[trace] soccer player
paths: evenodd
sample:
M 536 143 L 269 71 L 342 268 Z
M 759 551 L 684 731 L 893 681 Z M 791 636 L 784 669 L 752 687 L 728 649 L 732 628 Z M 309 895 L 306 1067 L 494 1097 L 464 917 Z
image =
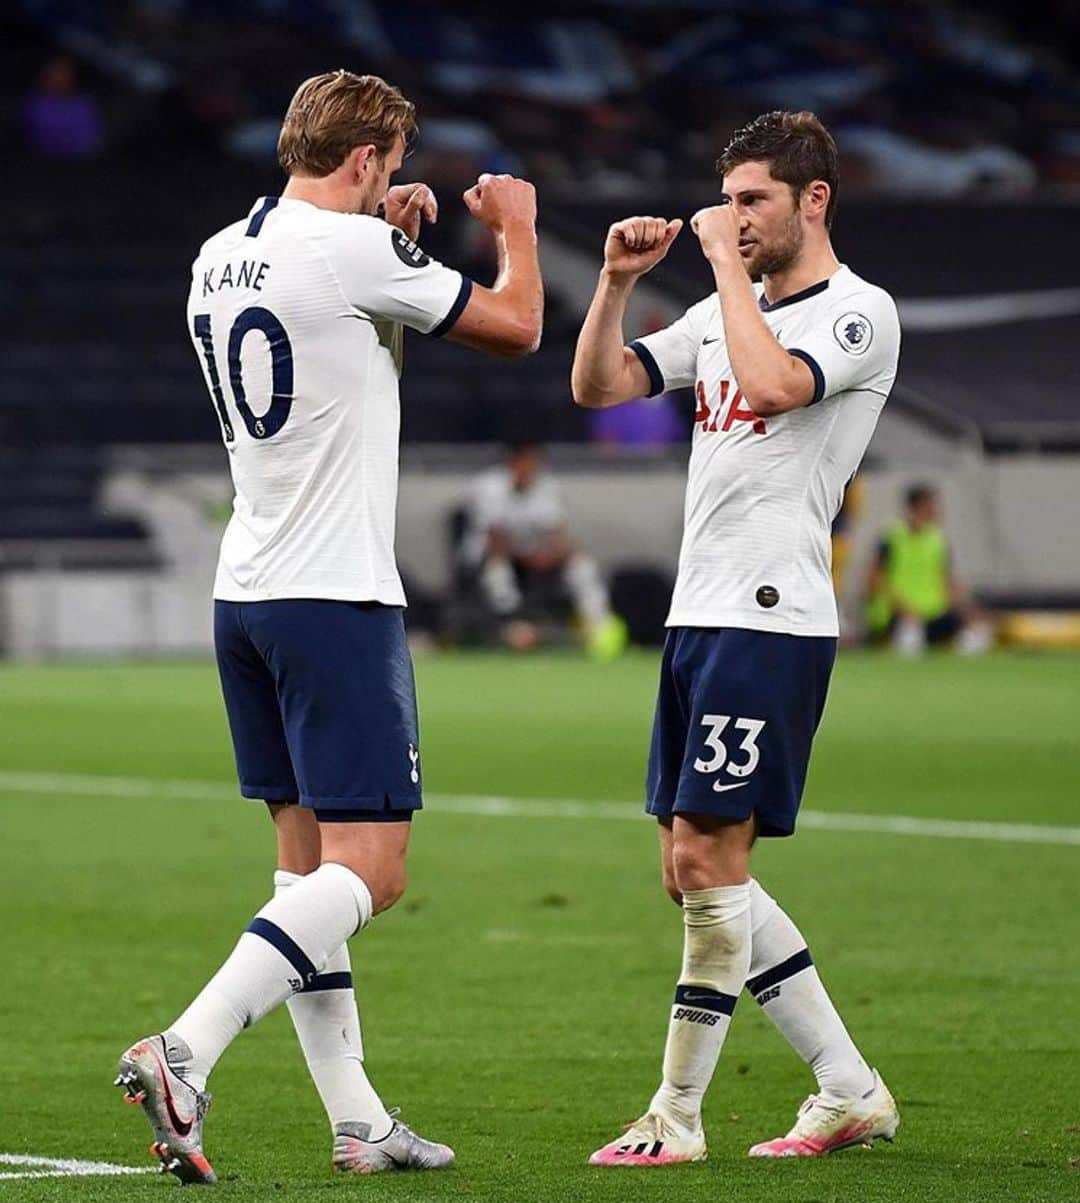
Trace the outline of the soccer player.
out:
M 702 1160 L 707 1154 L 700 1109 L 740 993 L 745 986 L 816 1075 L 819 1091 L 802 1105 L 790 1133 L 751 1148 L 754 1156 L 817 1156 L 851 1144 L 892 1137 L 899 1121 L 893 1098 L 852 1041 L 819 978 L 804 939 L 791 919 L 749 874 L 754 839 L 791 835 L 837 646 L 837 616 L 829 564 L 830 524 L 873 431 L 898 369 L 899 326 L 892 298 L 839 263 L 829 241 L 837 194 L 837 151 L 831 135 L 811 113 L 772 112 L 737 131 L 719 161 L 724 203 L 700 210 L 690 222 L 712 271 L 716 289 L 666 329 L 624 346 L 622 327 L 627 300 L 637 279 L 664 258 L 683 223 L 644 216 L 617 222 L 608 231 L 600 280 L 579 340 L 571 378 L 576 403 L 600 408 L 675 387 L 694 386 L 697 400 L 681 552 L 661 670 L 648 773 L 648 812 L 657 816 L 664 886 L 684 912 L 684 957 L 669 1023 L 661 1082 L 644 1115 L 591 1157 L 592 1164 L 648 1166 Z
M 411 818 L 421 806 L 421 764 L 413 676 L 403 625 L 404 598 L 393 551 L 397 483 L 402 326 L 506 357 L 531 353 L 540 341 L 543 300 L 536 245 L 534 188 L 523 179 L 485 175 L 463 195 L 468 211 L 494 234 L 500 256 L 498 277 L 491 290 L 430 259 L 415 243 L 421 219 L 436 220 L 436 198 L 423 183 L 389 187 L 416 130 L 414 105 L 380 78 L 337 71 L 304 81 L 290 103 L 279 138 L 279 159 L 289 179 L 281 197 L 266 197 L 204 244 L 194 264 L 187 321 L 228 450 L 236 497 L 214 584 L 216 652 L 243 796 L 267 802 L 277 830 L 275 895 L 256 915 L 219 971 L 184 1012 L 159 1034 L 143 1038 L 122 1054 L 116 1083 L 147 1112 L 161 1166 L 187 1183 L 216 1180 L 201 1144 L 207 1077 L 232 1039 L 285 1001 L 332 1127 L 334 1167 L 360 1173 L 452 1165 L 451 1148 L 422 1139 L 388 1113 L 366 1077 L 346 940 L 401 897 Z

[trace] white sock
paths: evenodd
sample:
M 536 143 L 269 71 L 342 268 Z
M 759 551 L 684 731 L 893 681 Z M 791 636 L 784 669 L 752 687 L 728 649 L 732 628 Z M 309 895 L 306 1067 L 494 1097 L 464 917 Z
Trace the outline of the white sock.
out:
M 802 1059 L 812 1068 L 822 1093 L 849 1100 L 865 1093 L 873 1084 L 872 1072 L 858 1051 L 826 991 L 813 964 L 806 942 L 788 915 L 753 879 L 750 884 L 752 939 L 749 977 L 747 988 Z
M 286 1004 L 313 1080 L 327 1113 L 332 1129 L 343 1123 L 366 1125 L 369 1129 L 368 1139 L 381 1140 L 391 1129 L 392 1121 L 365 1073 L 360 1020 L 354 994 L 348 945 L 344 944 L 328 960 L 319 975 L 301 992 L 288 999 Z M 274 874 L 275 897 L 302 880 L 303 876 L 279 869 Z
M 649 1108 L 685 1129 L 696 1130 L 700 1127 L 702 1098 L 713 1075 L 737 999 L 745 981 L 750 959 L 750 885 L 746 884 L 682 892 L 685 931 L 684 958 L 671 1015 L 663 1066 L 663 1081 Z
M 573 599 L 574 606 L 581 618 L 591 627 L 599 626 L 609 618 L 611 613 L 608 591 L 595 560 L 582 553 L 577 553 L 569 559 L 564 570 L 564 579 Z
M 184 1069 L 188 1081 L 199 1091 L 222 1052 L 243 1028 L 251 1025 L 313 979 L 328 960 L 354 932 L 370 921 L 372 909 L 371 895 L 363 881 L 344 865 L 327 863 L 263 907 L 240 938 L 229 958 L 167 1033 L 186 1042 L 193 1056 Z
M 500 615 L 508 615 L 517 609 L 522 603 L 522 598 L 513 567 L 509 560 L 496 556 L 491 556 L 485 561 L 481 573 L 481 581 L 487 600 L 496 613 Z

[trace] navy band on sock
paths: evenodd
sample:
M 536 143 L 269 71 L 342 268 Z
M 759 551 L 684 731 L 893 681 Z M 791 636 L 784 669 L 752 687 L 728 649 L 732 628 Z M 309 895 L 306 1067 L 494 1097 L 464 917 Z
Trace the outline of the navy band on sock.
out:
M 678 985 L 675 992 L 674 1005 L 694 1008 L 731 1016 L 738 998 L 705 987 L 690 985 Z
M 756 997 L 765 991 L 813 965 L 812 957 L 807 947 L 774 967 L 747 981 L 746 988 L 750 994 Z
M 303 992 L 314 992 L 343 989 L 352 989 L 353 981 L 350 971 L 326 974 L 317 974 L 304 988 Z
M 272 922 L 257 916 L 251 922 L 246 930 L 250 933 L 261 937 L 269 943 L 290 962 L 301 978 L 306 987 L 318 976 L 315 965 L 285 931 Z

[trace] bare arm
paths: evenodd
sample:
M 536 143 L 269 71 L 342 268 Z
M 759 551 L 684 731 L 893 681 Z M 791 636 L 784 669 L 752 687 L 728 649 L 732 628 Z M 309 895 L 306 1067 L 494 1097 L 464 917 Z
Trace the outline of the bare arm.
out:
M 629 296 L 638 278 L 662 259 L 682 227 L 682 221 L 640 217 L 625 220 L 610 227 L 605 245 L 605 259 L 595 293 L 578 339 L 571 375 L 571 388 L 575 403 L 586 408 L 606 408 L 648 394 L 650 386 L 648 373 L 637 354 L 624 345 L 623 323 Z
M 762 316 L 752 285 L 738 254 L 738 217 L 732 205 L 722 205 L 701 210 L 691 221 L 713 270 L 723 318 L 726 345 L 733 373 L 750 409 L 759 416 L 768 417 L 807 405 L 814 398 L 815 382 L 808 364 L 782 348 Z
M 535 190 L 530 183 L 505 175 L 495 176 L 483 175 L 475 186 L 463 195 L 471 214 L 488 227 L 495 237 L 498 257 L 498 273 L 493 287 L 474 286 L 465 308 L 446 336 L 453 341 L 499 356 L 520 356 L 532 353 L 538 348 L 542 332 L 544 296 L 537 250 Z

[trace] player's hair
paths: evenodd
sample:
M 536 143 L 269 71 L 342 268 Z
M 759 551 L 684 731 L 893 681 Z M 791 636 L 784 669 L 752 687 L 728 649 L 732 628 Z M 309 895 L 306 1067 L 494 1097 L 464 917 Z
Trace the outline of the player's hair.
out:
M 415 107 L 398 89 L 377 76 L 356 74 L 342 69 L 311 77 L 300 85 L 289 104 L 278 140 L 278 159 L 286 174 L 308 177 L 324 177 L 339 167 L 354 147 L 374 144 L 382 158 L 392 149 L 399 135 L 405 136 L 407 147 L 416 133 Z
M 905 493 L 905 502 L 908 509 L 920 504 L 935 499 L 938 491 L 932 485 L 925 483 L 919 483 L 909 487 Z
M 797 203 L 803 190 L 813 181 L 821 180 L 829 185 L 830 195 L 825 214 L 825 228 L 831 228 L 837 203 L 839 154 L 833 137 L 817 116 L 809 111 L 788 111 L 776 110 L 759 116 L 736 131 L 715 165 L 721 177 L 741 163 L 767 160 L 771 176 L 790 185 Z

